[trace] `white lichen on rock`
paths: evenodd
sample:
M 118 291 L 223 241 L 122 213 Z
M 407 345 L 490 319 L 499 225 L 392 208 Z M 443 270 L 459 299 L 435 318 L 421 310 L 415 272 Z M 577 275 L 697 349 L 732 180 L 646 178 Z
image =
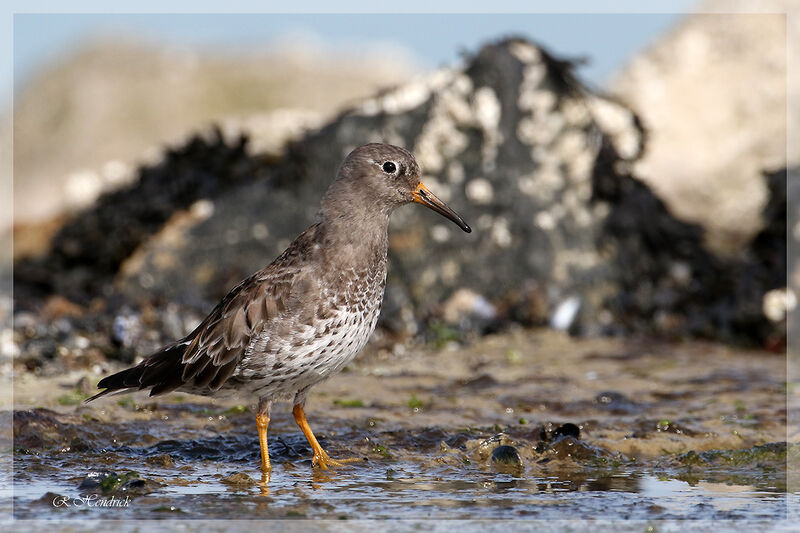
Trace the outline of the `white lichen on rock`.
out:
M 493 200 L 494 196 L 493 188 L 490 182 L 483 178 L 476 178 L 468 182 L 465 191 L 467 198 L 475 204 L 482 205 L 488 204 Z
M 503 217 L 498 217 L 493 224 L 491 234 L 492 240 L 499 248 L 508 248 L 512 243 L 512 235 L 509 227 L 509 223 L 507 219 Z
M 481 148 L 483 171 L 490 171 L 494 169 L 498 146 L 504 141 L 499 126 L 502 111 L 500 102 L 492 88 L 484 86 L 476 90 L 473 99 L 473 115 L 483 134 L 483 140 Z
M 541 51 L 536 47 L 530 43 L 522 41 L 515 41 L 510 44 L 509 47 L 510 52 L 519 60 L 523 63 L 530 63 L 539 62 L 541 59 Z
M 434 84 L 442 86 L 432 95 L 433 100 L 428 121 L 423 125 L 421 133 L 415 142 L 414 151 L 418 161 L 426 172 L 437 173 L 441 171 L 449 160 L 453 160 L 465 150 L 468 144 L 468 137 L 458 129 L 460 122 L 465 119 L 465 110 L 470 108 L 467 98 L 471 90 L 472 84 L 467 76 L 447 70 L 442 73 Z
M 449 228 L 441 224 L 436 224 L 431 227 L 430 232 L 431 238 L 434 242 L 438 243 L 442 243 L 446 242 L 450 239 L 451 233 Z
M 608 135 L 619 155 L 626 159 L 635 159 L 639 154 L 642 147 L 642 139 L 639 131 L 634 124 L 635 116 L 632 111 L 618 104 L 606 99 L 594 96 L 587 100 L 593 119 L 604 133 Z

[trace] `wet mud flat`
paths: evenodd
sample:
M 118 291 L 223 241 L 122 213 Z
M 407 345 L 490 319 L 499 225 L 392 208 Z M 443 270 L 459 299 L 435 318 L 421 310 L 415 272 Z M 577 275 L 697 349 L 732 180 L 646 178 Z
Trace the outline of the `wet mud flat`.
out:
M 325 471 L 311 470 L 311 450 L 291 416 L 289 403 L 275 406 L 269 437 L 274 472 L 267 487 L 260 486 L 259 451 L 254 419 L 248 406 L 180 394 L 151 399 L 144 394 L 113 397 L 87 405 L 80 403 L 100 377 L 85 371 L 47 379 L 24 375 L 15 380 L 15 408 L 3 410 L 4 426 L 14 430 L 3 435 L 5 449 L 13 450 L 13 516 L 20 519 L 358 519 L 369 518 L 448 519 L 783 520 L 795 517 L 800 450 L 798 429 L 787 423 L 786 356 L 701 342 L 670 343 L 617 339 L 573 339 L 548 331 L 516 331 L 484 338 L 466 346 L 442 341 L 439 346 L 409 347 L 401 352 L 368 351 L 340 375 L 312 390 L 307 407 L 310 424 L 332 457 L 363 459 L 342 468 Z

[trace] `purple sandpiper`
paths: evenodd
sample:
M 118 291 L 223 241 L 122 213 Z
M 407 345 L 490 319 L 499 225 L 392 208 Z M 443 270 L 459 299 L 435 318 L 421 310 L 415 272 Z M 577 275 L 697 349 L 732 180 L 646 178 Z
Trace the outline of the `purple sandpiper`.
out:
M 395 208 L 416 201 L 453 221 L 465 232 L 472 231 L 465 221 L 421 183 L 421 170 L 412 153 L 400 147 L 373 143 L 356 148 L 347 156 L 322 200 L 319 221 L 301 234 L 275 261 L 235 286 L 192 333 L 150 355 L 137 365 L 102 379 L 97 385 L 102 391 L 87 401 L 112 393 L 149 389 L 152 396 L 178 391 L 216 397 L 239 397 L 254 403 L 261 451 L 261 468 L 266 480 L 271 470 L 267 440 L 271 406 L 274 400 L 293 398 L 293 415 L 313 450 L 312 465 L 323 469 L 343 464 L 330 458 L 319 444 L 307 422 L 304 407 L 309 388 L 339 372 L 362 350 L 375 328 L 382 303 L 386 279 L 389 217 Z

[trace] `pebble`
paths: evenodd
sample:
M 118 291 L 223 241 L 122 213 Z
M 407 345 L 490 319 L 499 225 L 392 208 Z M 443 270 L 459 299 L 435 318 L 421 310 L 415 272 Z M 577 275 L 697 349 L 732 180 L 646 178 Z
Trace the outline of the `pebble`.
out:
M 552 437 L 554 440 L 564 436 L 574 437 L 576 439 L 580 438 L 580 428 L 576 425 L 572 423 L 565 423 L 555 429 L 552 433 Z
M 174 467 L 174 461 L 172 457 L 168 454 L 160 454 L 160 455 L 149 457 L 145 460 L 146 464 L 165 468 L 169 468 Z
M 233 473 L 221 479 L 220 481 L 225 484 L 238 487 L 251 486 L 257 485 L 257 482 L 247 474 L 239 472 L 240 473 Z
M 491 455 L 491 460 L 496 469 L 503 470 L 507 470 L 508 468 L 517 469 L 522 468 L 522 461 L 519 452 L 514 446 L 508 445 L 501 445 L 494 449 Z

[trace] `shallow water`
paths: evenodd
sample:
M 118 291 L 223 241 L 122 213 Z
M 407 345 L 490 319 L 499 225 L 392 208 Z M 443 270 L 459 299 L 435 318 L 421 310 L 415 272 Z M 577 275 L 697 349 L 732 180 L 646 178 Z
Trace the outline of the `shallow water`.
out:
M 499 472 L 485 464 L 425 464 L 414 461 L 371 457 L 366 461 L 329 471 L 313 471 L 307 458 L 283 458 L 296 452 L 307 457 L 310 452 L 297 434 L 285 438 L 286 449 L 273 454 L 274 471 L 268 487 L 226 484 L 223 479 L 233 473 L 245 473 L 258 480 L 257 447 L 252 439 L 248 452 L 243 449 L 247 437 L 229 440 L 230 458 L 181 459 L 225 443 L 219 438 L 210 438 L 203 443 L 163 441 L 147 448 L 113 447 L 77 457 L 46 455 L 21 455 L 17 457 L 14 498 L 16 518 L 148 518 L 177 515 L 188 518 L 361 518 L 513 518 L 704 519 L 779 519 L 785 516 L 788 500 L 785 491 L 785 472 L 758 465 L 719 471 L 681 481 L 682 472 L 653 471 L 645 463 L 616 468 L 573 468 L 544 475 L 524 469 L 518 472 Z M 135 495 L 136 491 L 97 492 L 101 498 L 125 498 L 127 492 L 135 493 L 124 507 L 104 508 L 80 499 L 91 492 L 78 489 L 91 464 L 121 472 L 134 469 L 142 478 L 165 484 L 147 494 Z M 171 449 L 174 466 L 148 464 L 144 459 L 162 456 L 165 449 Z M 348 455 L 336 445 L 337 456 Z
M 145 396 L 119 397 L 87 405 L 61 405 L 74 384 L 74 375 L 53 381 L 20 380 L 14 422 L 14 458 L 13 515 L 20 519 L 356 519 L 369 518 L 436 519 L 785 520 L 800 503 L 787 482 L 787 459 L 795 465 L 800 454 L 798 444 L 785 445 L 786 409 L 781 356 L 732 350 L 707 344 L 643 346 L 617 341 L 576 341 L 548 334 L 498 335 L 461 350 L 425 351 L 403 357 L 374 354 L 312 393 L 307 412 L 313 428 L 332 457 L 364 459 L 326 472 L 312 469 L 310 449 L 284 404 L 276 405 L 270 430 L 270 449 L 274 470 L 268 486 L 259 486 L 259 452 L 253 415 L 240 406 L 180 395 L 154 400 Z M 512 446 L 511 455 L 499 456 L 499 446 Z

